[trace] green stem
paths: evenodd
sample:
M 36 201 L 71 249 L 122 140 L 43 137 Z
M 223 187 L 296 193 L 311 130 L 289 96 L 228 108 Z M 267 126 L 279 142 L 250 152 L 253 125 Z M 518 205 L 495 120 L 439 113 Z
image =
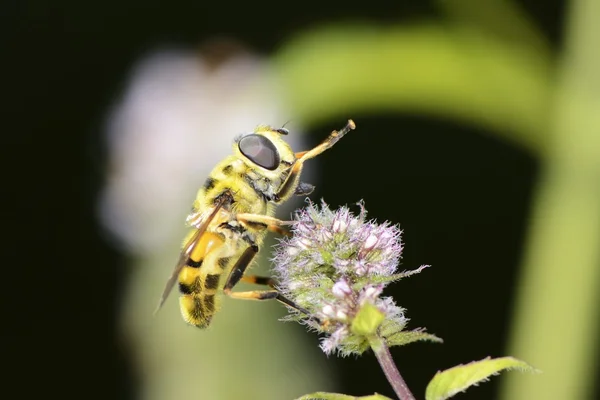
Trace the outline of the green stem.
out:
M 600 2 L 596 0 L 576 0 L 568 3 L 570 8 L 565 44 L 558 73 L 555 110 L 549 117 L 553 123 L 546 133 L 548 148 L 545 170 L 539 182 L 530 222 L 528 246 L 519 280 L 516 312 L 509 353 L 518 357 L 542 369 L 544 373 L 534 379 L 506 375 L 504 392 L 501 398 L 513 400 L 544 399 L 578 399 L 591 398 L 597 379 L 594 372 L 597 367 L 600 330 L 598 307 L 600 296 L 600 137 L 600 53 L 597 46 L 600 41 Z
M 388 381 L 391 385 L 400 400 L 415 400 L 415 398 L 408 387 L 397 368 L 390 353 L 388 346 L 381 337 L 375 335 L 370 337 L 369 338 L 369 343 Z

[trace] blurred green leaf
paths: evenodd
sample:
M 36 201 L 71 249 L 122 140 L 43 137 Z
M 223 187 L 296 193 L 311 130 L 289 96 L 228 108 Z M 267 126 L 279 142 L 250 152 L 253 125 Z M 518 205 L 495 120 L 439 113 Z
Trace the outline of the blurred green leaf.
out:
M 354 24 L 317 29 L 300 35 L 286 44 L 275 57 L 275 66 L 280 77 L 286 100 L 304 122 L 309 123 L 332 117 L 352 118 L 356 112 L 414 111 L 456 118 L 491 128 L 512 141 L 540 155 L 544 155 L 549 107 L 553 91 L 553 66 L 546 52 L 507 43 L 477 30 L 445 27 L 428 24 L 390 28 L 381 28 Z
M 479 361 L 457 366 L 437 373 L 427 386 L 425 400 L 443 400 L 452 397 L 456 394 L 465 390 L 470 387 L 488 379 L 490 376 L 494 375 L 503 370 L 512 369 L 518 369 L 522 371 L 535 372 L 536 370 L 524 362 L 511 357 L 504 357 L 493 359 L 489 358 Z
M 503 380 L 505 385 L 501 398 L 508 400 L 551 399 L 593 399 L 594 385 L 598 391 L 598 356 L 600 329 L 598 306 L 600 302 L 600 182 L 600 65 L 600 2 L 596 0 L 575 0 L 568 3 L 569 7 L 564 46 L 559 64 L 556 94 L 549 129 L 548 163 L 540 176 L 534 197 L 526 248 L 516 293 L 514 327 L 509 343 L 510 352 L 543 367 L 545 373 L 537 379 L 525 379 L 517 374 L 512 374 Z

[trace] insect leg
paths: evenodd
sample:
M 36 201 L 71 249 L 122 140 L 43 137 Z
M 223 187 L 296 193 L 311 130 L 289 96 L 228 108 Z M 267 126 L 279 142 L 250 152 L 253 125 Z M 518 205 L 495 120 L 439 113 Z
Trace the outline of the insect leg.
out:
M 258 230 L 267 229 L 272 232 L 278 233 L 284 235 L 289 236 L 291 235 L 289 231 L 282 227 L 284 225 L 290 225 L 294 222 L 290 221 L 285 221 L 272 217 L 263 215 L 247 213 L 242 213 L 235 215 L 238 222 L 248 229 L 254 230 Z
M 268 286 L 272 288 L 275 288 L 276 283 L 274 279 L 270 277 L 261 276 L 253 275 L 244 275 L 241 279 L 242 282 L 253 284 L 262 285 Z
M 244 277 L 244 272 L 258 252 L 258 246 L 252 245 L 247 248 L 234 266 L 226 282 L 223 290 L 225 294 L 232 298 L 248 300 L 264 300 L 275 299 L 288 306 L 308 315 L 311 315 L 307 310 L 297 305 L 292 301 L 285 297 L 275 289 L 269 290 L 260 290 L 237 292 L 232 291 L 233 287 L 242 280 L 249 283 L 264 284 L 274 287 L 274 281 L 270 278 L 254 276 Z
M 265 285 L 275 289 L 276 282 L 273 278 L 269 277 L 253 275 L 244 275 L 241 279 L 242 282 L 253 284 L 261 285 Z M 285 304 L 306 314 L 309 314 L 308 311 L 299 306 L 290 300 L 279 294 L 278 300 Z
M 313 158 L 330 148 L 345 135 L 352 130 L 355 129 L 355 123 L 349 119 L 347 125 L 339 131 L 334 131 L 321 143 L 312 149 L 307 151 L 296 153 L 296 160 L 291 169 L 287 177 L 275 197 L 275 202 L 277 203 L 282 202 L 289 198 L 296 190 L 299 184 L 299 180 L 303 165 L 306 160 Z

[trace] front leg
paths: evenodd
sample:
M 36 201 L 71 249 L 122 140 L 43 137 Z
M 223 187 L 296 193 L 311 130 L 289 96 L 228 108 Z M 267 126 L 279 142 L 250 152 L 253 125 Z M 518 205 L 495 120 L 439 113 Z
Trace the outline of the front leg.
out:
M 334 131 L 321 143 L 312 149 L 304 152 L 296 153 L 296 160 L 292 166 L 288 175 L 278 191 L 274 196 L 273 202 L 280 203 L 286 200 L 294 194 L 299 185 L 299 181 L 303 166 L 303 163 L 307 160 L 315 157 L 330 148 L 345 135 L 352 130 L 355 129 L 355 123 L 349 119 L 347 125 L 339 131 Z
M 288 225 L 292 225 L 294 221 L 285 221 L 272 217 L 258 214 L 244 213 L 240 213 L 235 216 L 236 220 L 244 227 L 249 230 L 256 231 L 260 231 L 264 229 L 284 235 L 291 236 L 290 232 L 282 226 Z

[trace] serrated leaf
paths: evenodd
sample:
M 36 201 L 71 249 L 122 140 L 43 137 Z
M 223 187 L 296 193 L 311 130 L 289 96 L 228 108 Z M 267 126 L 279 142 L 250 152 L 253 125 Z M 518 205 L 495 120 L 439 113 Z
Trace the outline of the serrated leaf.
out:
M 451 397 L 460 392 L 464 391 L 471 386 L 476 385 L 503 370 L 508 369 L 517 369 L 528 372 L 539 372 L 526 363 L 512 357 L 503 357 L 494 359 L 488 358 L 463 365 L 459 365 L 436 374 L 427 386 L 425 400 L 443 400 Z
M 380 311 L 377 307 L 369 303 L 365 303 L 360 309 L 352 322 L 351 330 L 355 335 L 368 336 L 375 334 L 375 333 L 383 321 L 385 317 L 384 313 Z
M 440 343 L 444 342 L 442 339 L 432 334 L 427 333 L 419 330 L 413 330 L 411 331 L 401 331 L 393 334 L 386 337 L 386 342 L 390 347 L 393 346 L 405 345 L 417 341 L 430 341 Z
M 295 400 L 393 400 L 387 397 L 376 393 L 372 395 L 357 397 L 343 394 L 322 392 L 317 392 L 305 395 Z
M 397 281 L 411 276 L 417 274 L 421 272 L 426 268 L 431 267 L 428 265 L 424 265 L 414 270 L 410 270 L 395 274 L 389 275 L 384 276 L 384 275 L 369 277 L 369 283 L 373 284 L 376 283 L 388 283 Z

